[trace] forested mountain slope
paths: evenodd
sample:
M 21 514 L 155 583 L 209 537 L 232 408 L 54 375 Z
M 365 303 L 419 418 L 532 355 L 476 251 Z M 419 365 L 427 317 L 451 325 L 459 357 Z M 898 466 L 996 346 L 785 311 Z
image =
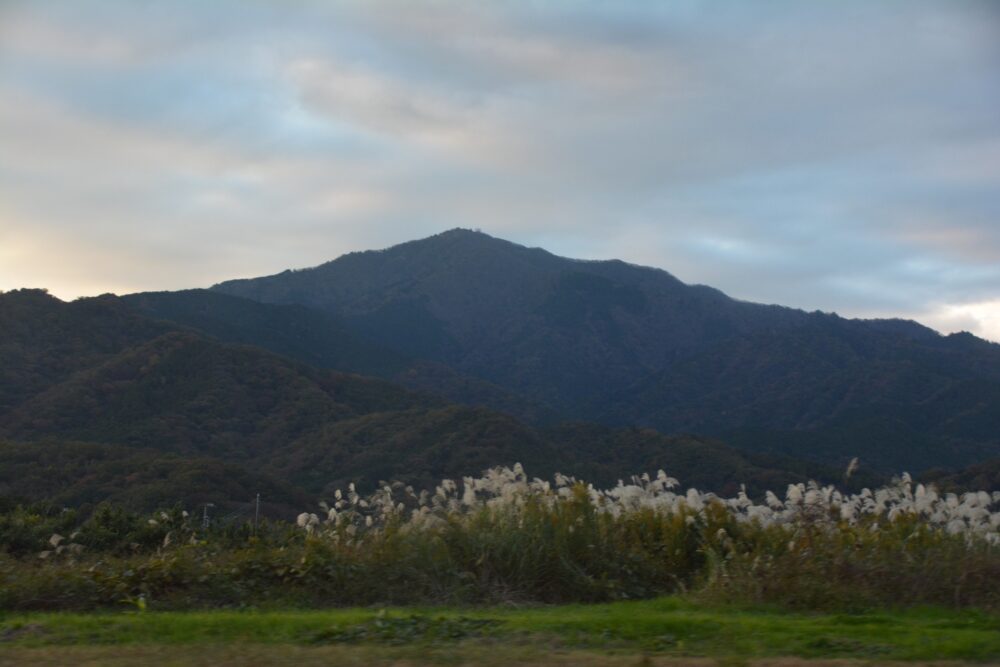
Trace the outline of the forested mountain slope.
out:
M 65 303 L 37 290 L 0 293 L 0 321 L 18 323 L 5 331 L 0 383 L 9 398 L 0 418 L 0 494 L 92 503 L 108 497 L 146 505 L 179 502 L 226 502 L 264 488 L 284 508 L 303 498 L 319 498 L 333 486 L 353 481 L 369 488 L 384 478 L 424 484 L 520 460 L 533 474 L 548 475 L 558 470 L 609 482 L 643 468 L 667 467 L 675 475 L 707 488 L 732 489 L 739 479 L 755 488 L 804 479 L 805 471 L 768 460 L 757 461 L 718 442 L 688 437 L 668 437 L 652 431 L 616 430 L 591 424 L 539 429 L 498 411 L 450 404 L 432 395 L 410 391 L 384 380 L 312 367 L 254 346 L 225 343 L 190 329 L 147 318 L 112 296 Z
M 943 336 L 914 322 L 899 320 L 848 320 L 834 315 L 737 301 L 710 287 L 686 285 L 664 271 L 619 262 L 571 260 L 466 230 L 453 231 L 379 251 L 352 253 L 315 268 L 217 284 L 215 291 L 271 304 L 297 304 L 334 316 L 357 336 L 411 358 L 429 361 L 462 377 L 474 377 L 542 407 L 542 414 L 622 426 L 649 426 L 664 432 L 692 432 L 725 437 L 750 450 L 779 452 L 839 465 L 858 455 L 887 472 L 969 464 L 1000 453 L 1000 346 L 963 334 Z M 451 383 L 446 394 L 452 400 L 498 407 L 491 396 L 476 397 Z M 435 391 L 435 376 L 423 375 L 419 387 Z

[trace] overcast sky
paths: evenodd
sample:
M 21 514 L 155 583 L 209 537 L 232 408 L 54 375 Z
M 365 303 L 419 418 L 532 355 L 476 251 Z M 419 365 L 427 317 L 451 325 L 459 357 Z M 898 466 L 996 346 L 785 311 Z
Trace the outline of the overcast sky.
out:
M 321 263 L 348 251 L 383 247 L 461 225 L 567 256 L 620 259 L 664 268 L 686 282 L 711 284 L 738 298 L 862 316 L 909 316 L 946 332 L 965 329 L 1000 342 L 1000 3 L 891 1 L 832 2 L 514 2 L 102 1 L 26 2 L 0 0 L 0 289 L 44 286 L 60 297 L 191 287 Z

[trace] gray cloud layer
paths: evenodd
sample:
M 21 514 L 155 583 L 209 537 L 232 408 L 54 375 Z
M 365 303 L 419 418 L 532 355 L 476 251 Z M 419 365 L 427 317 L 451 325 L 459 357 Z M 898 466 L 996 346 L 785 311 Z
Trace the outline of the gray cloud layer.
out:
M 0 10 L 0 288 L 41 284 L 61 295 L 191 286 L 322 262 L 349 250 L 383 246 L 463 225 L 570 256 L 621 258 L 665 268 L 687 281 L 712 284 L 737 297 L 864 316 L 911 315 L 945 330 L 966 328 L 1000 340 L 1000 12 L 989 2 L 720 2 L 624 3 L 123 2 L 5 2 Z

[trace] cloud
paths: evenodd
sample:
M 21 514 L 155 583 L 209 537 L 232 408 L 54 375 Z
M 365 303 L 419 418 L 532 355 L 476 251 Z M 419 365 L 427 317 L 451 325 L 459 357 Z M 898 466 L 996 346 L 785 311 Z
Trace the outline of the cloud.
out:
M 569 256 L 621 259 L 663 267 L 686 281 L 712 284 L 738 297 L 861 316 L 915 315 L 946 329 L 961 325 L 995 337 L 991 308 L 1000 295 L 1000 79 L 1000 14 L 991 3 L 782 3 L 512 2 L 498 3 L 296 2 L 147 3 L 106 0 L 89 3 L 4 3 L 0 14 L 0 289 L 31 281 L 68 296 L 98 291 L 180 287 L 316 264 L 350 250 L 390 245 L 461 224 Z
M 977 332 L 980 336 L 996 342 L 1000 342 L 1000 299 L 992 301 L 954 305 L 943 305 L 935 309 L 917 314 L 920 319 L 928 325 L 939 330 L 952 332 L 961 331 Z
M 384 145 L 393 144 L 395 149 L 412 146 L 425 149 L 436 155 L 476 164 L 513 163 L 524 158 L 526 148 L 519 145 L 519 136 L 510 132 L 485 101 L 469 95 L 437 93 L 409 85 L 406 81 L 387 77 L 359 66 L 348 66 L 331 60 L 301 59 L 289 63 L 288 76 L 303 107 L 316 116 L 367 134 Z

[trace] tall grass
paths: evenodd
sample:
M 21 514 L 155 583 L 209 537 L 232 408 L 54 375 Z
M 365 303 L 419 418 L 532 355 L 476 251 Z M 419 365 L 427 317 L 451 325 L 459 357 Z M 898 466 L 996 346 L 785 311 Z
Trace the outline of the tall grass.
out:
M 162 514 L 132 527 L 147 533 L 144 543 L 109 540 L 106 528 L 81 526 L 68 549 L 64 537 L 38 554 L 0 557 L 0 607 L 7 609 L 88 609 L 140 603 L 161 608 L 460 603 L 606 601 L 680 592 L 726 602 L 775 604 L 803 608 L 841 609 L 928 604 L 1000 608 L 999 494 L 940 495 L 903 478 L 890 487 L 848 496 L 831 487 L 791 485 L 781 499 L 769 493 L 759 505 L 742 493 L 728 499 L 692 490 L 676 492 L 677 481 L 663 475 L 638 477 L 605 491 L 561 475 L 551 482 L 528 478 L 518 465 L 420 492 L 396 483 L 363 497 L 350 487 L 316 512 L 299 515 L 297 525 L 269 524 L 256 534 L 206 531 L 180 512 Z

